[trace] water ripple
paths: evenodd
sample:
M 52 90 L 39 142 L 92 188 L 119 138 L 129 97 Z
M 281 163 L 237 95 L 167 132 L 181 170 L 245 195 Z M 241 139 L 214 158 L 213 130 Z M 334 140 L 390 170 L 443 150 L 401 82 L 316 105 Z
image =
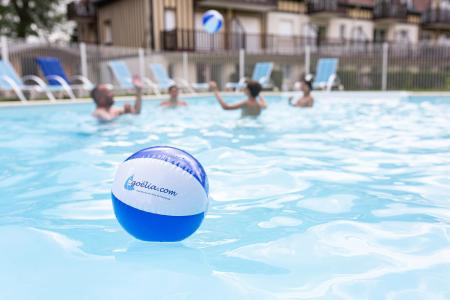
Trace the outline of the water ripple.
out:
M 145 101 L 142 115 L 126 116 L 109 124 L 99 124 L 90 117 L 91 105 L 73 105 L 0 108 L 2 127 L 9 129 L 0 136 L 0 250 L 2 296 L 8 299 L 204 299 L 450 299 L 450 121 L 450 101 L 446 98 L 407 98 L 404 93 L 392 93 L 391 98 L 372 94 L 350 97 L 345 93 L 317 94 L 317 106 L 309 110 L 293 109 L 287 106 L 287 97 L 267 97 L 269 107 L 258 120 L 240 118 L 239 112 L 224 112 L 209 96 L 189 100 L 190 107 L 180 110 L 161 109 L 156 101 Z M 169 145 L 181 147 L 195 155 L 205 167 L 210 180 L 211 202 L 208 214 L 200 229 L 189 240 L 174 244 L 143 243 L 135 240 L 123 231 L 114 217 L 110 200 L 111 183 L 118 164 L 139 149 L 155 145 Z M 237 101 L 239 97 L 227 96 L 227 101 Z M 51 281 L 52 289 L 43 288 Z

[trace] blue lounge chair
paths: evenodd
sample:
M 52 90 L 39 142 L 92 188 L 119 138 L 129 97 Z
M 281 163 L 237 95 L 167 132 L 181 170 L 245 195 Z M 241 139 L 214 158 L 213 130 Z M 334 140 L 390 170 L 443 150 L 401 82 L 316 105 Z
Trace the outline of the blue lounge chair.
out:
M 115 79 L 118 84 L 119 89 L 128 91 L 129 90 L 134 90 L 134 86 L 132 82 L 133 77 L 127 65 L 124 61 L 120 60 L 114 60 L 107 63 Z M 159 95 L 160 93 L 158 87 L 152 82 L 147 78 L 142 78 L 143 83 L 152 90 L 155 94 Z
M 270 81 L 270 79 L 273 67 L 273 63 L 271 62 L 257 62 L 253 70 L 253 73 L 251 79 L 255 81 L 257 81 L 266 89 L 271 88 L 273 87 Z M 226 83 L 226 88 L 229 89 L 234 89 L 239 90 L 237 89 L 245 87 L 245 81 L 248 79 L 244 77 L 239 80 L 239 82 L 232 82 Z
M 166 69 L 160 64 L 150 64 L 150 69 L 152 73 L 155 80 L 160 88 L 166 90 L 172 85 L 178 83 L 182 89 L 183 88 L 189 92 L 195 93 L 195 90 L 207 90 L 209 87 L 208 83 L 189 83 L 186 79 L 178 78 L 176 81 L 169 77 Z
M 114 77 L 114 78 L 117 82 L 120 89 L 129 90 L 133 89 L 134 87 L 132 81 L 132 76 L 127 66 L 124 61 L 118 60 L 115 61 L 110 61 L 109 60 L 108 65 Z
M 24 92 L 42 92 L 46 94 L 49 100 L 53 101 L 56 99 L 53 95 L 45 82 L 40 78 L 34 75 L 30 75 L 20 78 L 17 73 L 9 62 L 4 60 L 0 60 L 0 90 L 8 92 L 14 92 L 19 99 L 23 102 L 27 101 Z M 31 85 L 26 85 L 25 82 L 31 82 Z
M 85 77 L 78 75 L 79 76 L 74 76 L 72 80 L 69 79 L 64 70 L 61 64 L 59 59 L 54 57 L 37 57 L 36 61 L 41 71 L 47 80 L 48 85 L 50 90 L 60 92 L 64 91 L 68 94 L 70 98 L 75 99 L 75 94 L 74 96 L 73 90 L 79 90 L 90 91 L 94 86 L 90 80 Z
M 313 89 L 324 89 L 331 90 L 331 88 L 337 84 L 337 73 L 336 75 L 338 64 L 338 58 L 320 58 L 317 64 L 315 77 L 313 85 Z
M 168 89 L 171 85 L 175 84 L 175 81 L 169 77 L 167 72 L 165 68 L 160 64 L 150 64 L 150 69 L 153 75 L 153 78 L 161 89 Z
M 66 73 L 63 68 L 59 59 L 55 57 L 37 57 L 36 61 L 39 67 L 47 80 L 49 88 L 54 91 L 63 90 L 72 98 L 74 97 L 72 90 L 81 90 L 90 91 L 95 85 L 87 78 L 83 76 L 79 75 L 73 76 L 72 80 L 69 79 Z

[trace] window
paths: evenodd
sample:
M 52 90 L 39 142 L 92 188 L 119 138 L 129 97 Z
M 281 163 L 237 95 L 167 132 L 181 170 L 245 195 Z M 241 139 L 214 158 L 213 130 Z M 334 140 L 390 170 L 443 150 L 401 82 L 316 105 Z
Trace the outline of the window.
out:
M 232 19 L 231 28 L 233 33 L 244 33 L 245 31 L 243 26 L 238 18 L 234 18 Z
M 450 41 L 449 37 L 445 34 L 441 34 L 441 36 L 440 34 L 437 40 L 438 45 L 443 45 L 447 46 L 450 45 Z
M 171 31 L 176 29 L 176 11 L 173 9 L 165 9 L 164 12 L 164 27 L 165 31 Z
M 104 44 L 111 45 L 113 41 L 112 34 L 112 27 L 111 20 L 107 20 L 103 22 L 104 28 Z
M 289 36 L 293 36 L 294 34 L 294 25 L 292 20 L 283 19 L 279 21 L 278 30 L 279 28 L 279 34 Z
M 231 30 L 232 34 L 231 35 L 231 46 L 234 50 L 235 49 L 245 48 L 246 45 L 244 36 L 243 35 L 245 32 L 243 27 L 239 19 L 237 18 L 233 18 L 231 22 Z
M 326 40 L 326 36 L 327 32 L 326 31 L 326 27 L 324 26 L 319 26 L 317 30 L 317 38 L 319 43 L 325 42 Z
M 258 17 L 254 17 L 239 15 L 237 15 L 237 20 L 238 18 L 239 23 L 242 27 L 243 31 L 247 34 L 259 34 L 261 31 L 261 21 Z
M 448 0 L 443 0 L 437 3 L 439 3 L 439 8 L 442 10 L 446 11 L 450 10 L 450 1 Z
M 408 44 L 410 42 L 409 35 L 407 30 L 400 30 L 396 32 L 396 41 L 400 43 L 403 43 Z
M 302 35 L 303 35 L 308 38 L 316 38 L 317 36 L 317 28 L 314 24 L 308 23 L 303 23 L 302 26 L 302 31 L 301 29 Z
M 426 31 L 422 31 L 421 30 L 419 39 L 422 40 L 431 40 L 433 36 L 431 32 Z
M 412 0 L 403 0 L 399 2 L 403 3 L 402 4 L 406 5 L 407 9 L 410 10 L 414 9 L 414 5 Z
M 375 29 L 374 34 L 374 40 L 376 43 L 380 43 L 385 42 L 386 38 L 386 31 L 383 29 Z
M 354 36 L 352 38 L 355 40 L 359 41 L 363 41 L 367 40 L 367 39 L 363 30 L 362 26 L 358 26 L 354 28 Z

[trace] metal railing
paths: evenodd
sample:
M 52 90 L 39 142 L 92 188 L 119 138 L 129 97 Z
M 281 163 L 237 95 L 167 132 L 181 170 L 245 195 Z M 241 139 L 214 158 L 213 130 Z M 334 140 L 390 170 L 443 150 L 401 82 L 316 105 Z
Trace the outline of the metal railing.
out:
M 280 46 L 281 51 L 259 52 L 244 49 L 224 51 L 163 51 L 157 52 L 146 49 L 64 43 L 28 42 L 3 38 L 1 45 L 2 60 L 8 60 L 19 75 L 36 75 L 44 79 L 35 59 L 40 56 L 50 56 L 58 58 L 68 76 L 83 75 L 95 83 L 108 83 L 117 84 L 108 67 L 108 62 L 112 60 L 123 60 L 129 68 L 131 73 L 147 77 L 155 81 L 149 67 L 150 63 L 160 63 L 165 67 L 172 78 L 183 78 L 191 82 L 206 82 L 215 79 L 223 88 L 226 82 L 236 82 L 244 75 L 251 76 L 254 64 L 260 61 L 272 61 L 274 65 L 272 80 L 277 88 L 284 90 L 290 90 L 302 74 L 310 72 L 315 73 L 317 63 L 321 58 L 334 57 L 339 59 L 338 75 L 346 90 L 450 90 L 450 45 L 440 45 L 435 42 L 422 42 L 418 44 L 402 45 L 398 44 L 355 43 L 330 43 L 318 45 L 302 44 L 290 53 Z
M 90 1 L 84 1 L 82 2 L 70 2 L 67 6 L 67 18 L 71 20 L 79 18 L 94 18 L 96 15 L 96 10 L 94 4 Z
M 343 11 L 339 4 L 341 4 L 345 3 L 345 0 L 309 0 L 307 3 L 307 10 L 309 14 L 328 12 L 338 12 Z
M 161 41 L 162 49 L 168 51 L 230 51 L 242 49 L 254 52 L 268 52 L 266 53 L 291 52 L 302 48 L 307 44 L 313 44 L 316 42 L 315 38 L 296 36 L 288 36 L 265 34 L 229 33 L 220 33 L 210 34 L 201 30 L 190 30 L 179 29 L 170 31 L 161 31 Z
M 373 11 L 373 15 L 374 19 L 394 18 L 397 19 L 406 19 L 408 15 L 409 11 L 407 5 L 403 3 L 399 2 L 393 2 L 377 1 L 374 6 Z
M 245 5 L 256 5 L 271 8 L 275 8 L 277 5 L 278 0 L 227 0 L 225 6 L 230 4 L 234 4 L 234 5 L 238 4 Z M 198 4 L 200 4 L 203 2 L 209 2 L 205 0 L 197 0 Z M 216 3 L 219 4 L 220 6 L 220 3 Z
M 242 48 L 248 52 L 256 53 L 277 54 L 291 54 L 302 53 L 307 45 L 311 46 L 330 45 L 355 45 L 359 46 L 370 43 L 369 41 L 358 39 L 319 39 L 315 37 L 265 34 L 229 33 L 218 33 L 210 34 L 201 30 L 193 30 L 178 29 L 174 30 L 161 32 L 161 43 L 163 51 L 194 51 L 198 52 L 225 51 L 237 51 Z
M 434 23 L 446 24 L 447 28 L 450 28 L 450 10 L 448 9 L 430 9 L 422 13 L 422 24 L 431 25 Z

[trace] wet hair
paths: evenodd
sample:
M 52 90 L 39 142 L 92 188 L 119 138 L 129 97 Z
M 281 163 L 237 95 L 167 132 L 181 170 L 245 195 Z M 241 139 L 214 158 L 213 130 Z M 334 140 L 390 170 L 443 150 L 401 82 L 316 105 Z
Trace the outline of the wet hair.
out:
M 178 88 L 178 86 L 174 84 L 170 86 L 169 85 L 168 91 L 170 91 L 174 88 Z
M 303 77 L 301 81 L 302 81 L 302 83 L 306 84 L 309 90 L 312 91 L 313 89 L 312 85 L 313 79 L 312 75 L 308 74 L 309 75 L 303 76 Z
M 91 90 L 90 95 L 94 102 L 98 105 L 99 103 L 99 99 L 101 96 L 101 92 L 98 85 L 97 85 Z
M 251 96 L 255 98 L 259 95 L 262 89 L 262 87 L 260 83 L 256 81 L 252 80 L 248 80 L 250 81 L 247 81 L 247 88 L 249 91 Z
M 307 85 L 308 89 L 311 91 L 313 89 L 312 86 L 312 82 L 310 81 L 305 80 L 307 79 L 303 79 L 302 82 Z

